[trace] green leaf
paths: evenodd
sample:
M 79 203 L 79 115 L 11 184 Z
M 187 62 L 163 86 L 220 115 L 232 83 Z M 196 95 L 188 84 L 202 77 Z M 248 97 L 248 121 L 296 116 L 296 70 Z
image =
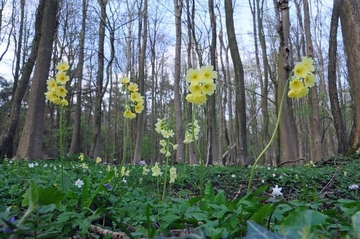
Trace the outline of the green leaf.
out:
M 103 189 L 105 188 L 103 184 L 106 183 L 114 177 L 115 173 L 115 171 L 113 170 L 109 172 L 108 173 L 101 181 L 98 185 L 96 189 L 87 200 L 83 203 L 83 207 L 87 207 L 86 208 L 90 207 L 91 204 L 96 195 Z
M 315 226 L 319 226 L 327 220 L 328 218 L 327 216 L 317 211 L 311 210 L 304 208 L 298 208 L 293 211 L 289 213 L 289 214 L 283 221 L 282 225 L 287 226 L 295 226 L 299 228 L 303 228 L 304 226 L 308 226 L 308 228 L 311 228 Z
M 185 214 L 186 218 L 193 218 L 197 220 L 198 221 L 203 221 L 208 219 L 208 218 L 205 212 L 201 211 L 190 211 Z
M 38 187 L 38 202 L 39 206 L 46 206 L 52 204 L 58 206 L 63 199 L 65 198 L 65 194 L 60 191 L 56 188 L 54 187 L 50 187 L 44 188 Z
M 29 211 L 35 210 L 37 207 L 50 205 L 53 204 L 58 206 L 63 199 L 65 198 L 65 194 L 61 192 L 56 188 L 52 187 L 42 188 L 38 186 L 32 181 L 30 181 L 30 187 L 27 193 L 28 197 L 29 209 Z
M 29 211 L 32 211 L 36 209 L 39 205 L 39 191 L 37 185 L 32 181 L 30 181 L 30 186 L 28 190 L 28 195 Z
M 205 188 L 205 203 L 212 203 L 214 199 L 215 196 L 214 189 L 211 182 L 209 181 L 208 181 Z
M 268 218 L 272 212 L 273 212 L 276 207 L 276 205 L 272 204 L 265 204 L 256 212 L 251 216 L 251 220 L 255 221 L 255 222 L 260 224 L 263 225 L 268 219 Z
M 179 215 L 171 214 L 163 216 L 160 218 L 164 221 L 161 225 L 161 228 L 168 228 L 170 224 L 177 220 L 181 218 Z
M 247 222 L 248 228 L 246 237 L 243 238 L 246 239 L 283 239 L 287 238 L 290 239 L 290 237 L 285 237 L 279 234 L 274 233 L 267 230 L 254 222 L 249 221 Z
M 214 203 L 220 205 L 225 204 L 226 202 L 225 192 L 222 190 L 220 190 L 217 195 L 216 195 L 214 199 Z
M 191 191 L 187 189 L 184 189 L 180 190 L 177 194 L 178 197 L 185 197 L 189 195 L 193 195 L 194 193 Z
M 360 239 L 360 211 L 359 211 L 354 214 L 356 215 L 353 215 L 352 219 L 352 223 L 355 234 L 357 239 Z
M 85 177 L 84 180 L 84 184 L 82 190 L 82 195 L 81 202 L 83 206 L 84 206 L 87 199 L 89 199 L 90 189 L 91 191 L 91 182 L 89 177 Z

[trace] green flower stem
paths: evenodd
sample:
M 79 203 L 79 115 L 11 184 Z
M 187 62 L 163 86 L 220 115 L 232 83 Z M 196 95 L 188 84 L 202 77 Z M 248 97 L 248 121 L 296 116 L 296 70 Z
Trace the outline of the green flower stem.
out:
M 166 157 L 165 171 L 164 174 L 164 184 L 163 188 L 162 201 L 164 200 L 165 196 L 167 182 L 168 166 L 169 157 Z
M 270 140 L 269 142 L 263 150 L 256 159 L 252 167 L 250 176 L 247 190 L 247 194 L 249 194 L 251 189 L 251 184 L 253 179 L 256 166 L 261 158 L 263 156 L 270 146 L 275 138 L 280 122 L 280 120 L 282 112 L 283 104 L 285 97 L 288 83 L 290 79 L 290 76 L 285 83 L 281 100 L 279 108 L 278 118 L 276 124 L 276 125 Z
M 64 106 L 60 105 L 60 121 L 59 126 L 60 144 L 60 155 L 61 173 L 62 191 L 65 192 L 64 181 L 64 175 L 63 158 L 63 131 L 62 127 L 63 123 L 63 107 Z
M 195 123 L 195 108 L 193 104 L 192 124 L 192 134 L 194 145 L 199 156 L 200 172 L 200 196 L 203 196 L 203 192 L 204 178 L 204 166 L 201 152 L 197 143 L 195 136 L 194 121 Z
M 128 131 L 129 125 L 128 121 L 129 121 L 126 117 L 125 119 L 125 136 L 124 141 L 125 139 L 124 145 L 124 149 L 122 159 L 120 166 L 121 167 L 125 164 L 125 160 L 127 152 L 127 143 L 129 135 L 129 129 Z M 121 171 L 121 168 L 120 169 Z

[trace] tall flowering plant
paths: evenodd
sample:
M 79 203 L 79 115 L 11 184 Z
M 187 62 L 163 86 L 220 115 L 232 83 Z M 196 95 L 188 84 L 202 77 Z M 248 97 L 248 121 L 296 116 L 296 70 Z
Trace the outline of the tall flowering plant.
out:
M 155 128 L 156 132 L 162 136 L 162 138 L 159 143 L 162 148 L 160 149 L 160 153 L 164 155 L 166 159 L 163 189 L 162 200 L 164 200 L 165 196 L 167 181 L 168 172 L 169 158 L 171 155 L 171 151 L 176 150 L 178 146 L 177 144 L 174 144 L 170 142 L 170 138 L 174 137 L 174 133 L 167 122 L 166 119 L 157 119 L 157 123 L 155 124 Z M 174 170 L 170 171 L 170 183 L 174 183 L 176 176 L 176 168 L 174 172 Z M 157 174 L 153 176 L 158 176 L 158 174 Z
M 125 99 L 125 109 L 123 115 L 125 119 L 125 138 L 123 156 L 121 164 L 121 166 L 123 166 L 125 161 L 127 145 L 128 133 L 128 121 L 127 119 L 131 120 L 135 118 L 136 118 L 137 114 L 139 114 L 143 111 L 144 107 L 144 97 L 138 92 L 139 88 L 137 84 L 130 81 L 130 78 L 126 77 L 121 77 L 120 81 L 122 85 L 122 89 L 126 96 Z
M 140 114 L 143 111 L 144 107 L 144 99 L 142 95 L 138 92 L 139 90 L 138 85 L 135 83 L 129 81 L 131 80 L 127 77 L 122 77 L 120 80 L 122 84 L 122 88 L 125 93 L 127 96 L 125 106 L 125 110 L 123 114 L 124 117 L 130 119 L 134 119 L 136 116 L 136 114 Z
M 289 90 L 287 94 L 289 98 L 300 98 L 306 96 L 308 93 L 310 88 L 314 86 L 316 81 L 316 77 L 314 74 L 315 68 L 314 64 L 314 60 L 305 56 L 303 56 L 301 61 L 295 64 L 294 68 L 290 74 L 290 75 L 286 82 L 280 103 L 278 117 L 274 131 L 271 138 L 269 142 L 263 150 L 256 159 L 252 167 L 248 184 L 247 193 L 250 193 L 251 185 L 255 170 L 256 166 L 261 158 L 270 146 L 274 139 L 279 126 L 282 111 L 283 103 L 286 93 L 286 86 L 289 86 Z
M 203 195 L 203 187 L 204 167 L 202 155 L 196 141 L 198 137 L 199 131 L 199 126 L 197 121 L 195 118 L 195 106 L 205 104 L 207 99 L 207 96 L 211 96 L 215 92 L 216 88 L 215 80 L 218 76 L 216 71 L 214 71 L 212 64 L 207 66 L 203 66 L 199 69 L 195 69 L 191 68 L 187 71 L 186 80 L 189 83 L 188 88 L 189 93 L 186 96 L 186 100 L 190 103 L 192 103 L 193 108 L 192 121 L 186 130 L 184 143 L 189 143 L 194 142 L 194 144 L 198 154 L 200 167 L 200 195 Z
M 47 85 L 47 92 L 45 93 L 46 99 L 55 104 L 60 106 L 60 121 L 59 125 L 60 145 L 60 159 L 61 163 L 62 185 L 62 189 L 64 192 L 64 186 L 63 151 L 63 128 L 62 130 L 63 124 L 63 107 L 67 106 L 68 102 L 66 98 L 67 95 L 66 84 L 69 80 L 69 76 L 67 75 L 67 71 L 69 68 L 69 64 L 65 62 L 61 62 L 57 64 L 56 69 L 58 71 L 55 77 L 48 79 L 46 83 Z
M 137 84 L 133 82 L 131 82 L 129 77 L 121 77 L 119 80 L 122 86 L 121 87 L 123 92 L 125 96 L 125 100 L 123 116 L 125 120 L 124 135 L 125 133 L 124 141 L 123 154 L 121 162 L 117 169 L 115 168 L 116 172 L 121 170 L 121 177 L 123 177 L 124 184 L 126 181 L 125 176 L 129 176 L 130 170 L 124 171 L 126 167 L 124 167 L 127 151 L 127 143 L 129 135 L 129 128 L 128 121 L 133 119 L 144 110 L 144 98 L 139 92 L 139 88 Z M 114 176 L 118 177 L 120 176 L 117 172 Z M 117 180 L 113 188 L 115 188 L 117 184 L 118 180 Z

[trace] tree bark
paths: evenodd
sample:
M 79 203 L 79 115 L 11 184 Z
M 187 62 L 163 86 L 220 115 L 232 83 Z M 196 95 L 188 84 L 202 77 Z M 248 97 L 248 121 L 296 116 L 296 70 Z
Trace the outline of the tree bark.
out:
M 88 0 L 82 0 L 82 22 L 80 36 L 80 41 L 79 46 L 80 50 L 79 53 L 79 61 L 76 69 L 76 73 L 77 80 L 76 89 L 77 93 L 76 98 L 76 104 L 74 120 L 74 126 L 72 134 L 72 139 L 70 148 L 69 153 L 70 155 L 81 152 L 81 110 L 82 90 L 82 86 L 83 68 L 84 64 L 85 44 L 85 38 L 86 24 Z
M 42 20 L 44 12 L 45 0 L 41 0 L 39 4 L 37 10 L 35 24 L 35 34 L 32 43 L 31 51 L 28 58 L 26 63 L 22 70 L 23 73 L 19 81 L 13 96 L 11 104 L 10 121 L 4 132 L 2 134 L 0 138 L 0 158 L 4 157 L 8 148 L 13 144 L 13 137 L 15 133 L 18 126 L 20 113 L 21 103 L 28 87 L 29 82 L 30 78 L 36 59 L 40 41 Z M 9 157 L 13 156 L 7 155 Z
M 142 34 L 142 41 L 140 50 L 139 55 L 139 82 L 138 80 L 139 88 L 139 93 L 144 96 L 144 87 L 145 69 L 146 49 L 148 25 L 148 1 L 146 0 L 144 2 L 144 6 L 143 10 L 144 14 L 143 21 L 143 26 L 144 28 Z M 136 123 L 137 125 L 136 136 L 136 140 L 133 163 L 138 165 L 141 159 L 141 149 L 143 133 L 144 124 L 144 119 L 145 109 L 144 112 L 140 114 L 138 114 Z
M 99 27 L 99 32 L 98 55 L 98 66 L 96 80 L 96 97 L 94 117 L 94 130 L 93 143 L 91 151 L 91 158 L 95 159 L 100 156 L 101 150 L 101 131 L 102 109 L 103 88 L 104 72 L 104 51 L 105 33 L 106 19 L 107 17 L 106 12 L 106 8 L 107 0 L 99 0 L 99 4 L 101 9 L 101 13 Z
M 337 137 L 337 141 L 338 145 L 337 151 L 339 155 L 345 155 L 348 148 L 348 141 L 347 137 L 345 124 L 343 119 L 342 112 L 339 102 L 339 98 L 338 93 L 336 79 L 337 45 L 337 35 L 339 20 L 339 6 L 340 8 L 339 0 L 334 0 L 333 8 L 332 13 L 330 25 L 329 44 L 329 52 L 328 75 L 328 80 L 329 94 L 331 109 L 332 114 Z
M 353 117 L 354 121 L 351 132 L 350 139 L 350 147 L 346 155 L 350 155 L 360 148 L 360 103 L 360 80 L 359 82 L 358 77 L 360 70 L 360 2 L 357 0 L 342 0 L 340 7 L 340 19 L 343 38 L 346 55 L 347 64 L 348 72 L 348 76 L 350 87 L 350 92 L 354 102 L 353 107 L 354 115 Z
M 15 158 L 18 159 L 24 159 L 31 160 L 44 158 L 43 151 L 43 127 L 45 108 L 46 79 L 48 79 L 52 53 L 52 46 L 57 24 L 56 20 L 58 9 L 59 1 L 55 0 L 46 0 L 45 3 L 41 27 L 41 34 L 35 68 L 29 98 L 28 112 L 27 113 L 24 127 L 17 152 Z
M 217 112 L 216 107 L 216 91 L 210 96 L 209 96 L 207 104 L 208 108 L 208 138 L 210 146 L 210 154 L 207 161 L 211 164 L 217 163 L 222 165 L 222 160 L 219 154 L 219 150 L 217 136 L 216 132 L 217 132 L 216 116 Z M 210 54 L 211 64 L 214 68 L 214 71 L 217 71 L 217 65 L 216 42 L 217 37 L 216 26 L 216 20 L 214 10 L 214 0 L 208 0 L 209 13 L 210 17 L 211 31 L 211 37 Z
M 279 113 L 282 109 L 282 113 L 280 118 L 279 131 L 279 158 L 277 158 L 277 165 L 285 161 L 297 159 L 298 155 L 298 151 L 297 134 L 295 124 L 295 119 L 292 108 L 291 100 L 287 97 L 284 99 L 283 108 L 279 109 L 280 104 L 282 96 L 286 86 L 286 82 L 289 76 L 290 71 L 289 60 L 289 53 L 290 49 L 289 44 L 290 26 L 289 11 L 288 0 L 280 0 L 277 4 L 276 9 L 279 13 L 278 18 L 278 31 L 280 39 L 280 43 L 278 63 L 278 81 L 276 87 L 276 94 L 277 108 Z
M 233 63 L 235 74 L 235 83 L 236 93 L 235 104 L 236 120 L 235 124 L 236 134 L 236 165 L 246 165 L 248 162 L 247 141 L 246 120 L 245 90 L 244 85 L 244 74 L 242 62 L 239 53 L 234 26 L 232 0 L 224 0 L 225 4 L 226 24 L 229 46 Z
M 319 102 L 317 89 L 317 85 L 315 82 L 315 86 L 311 87 L 310 93 L 311 93 L 309 101 L 311 109 L 310 134 L 310 151 L 311 159 L 314 163 L 322 159 L 322 147 L 321 140 L 320 125 Z M 313 47 L 311 35 L 310 24 L 309 4 L 308 0 L 303 0 L 304 15 L 304 19 L 305 37 L 307 48 L 307 56 L 313 58 Z
M 175 54 L 174 89 L 174 106 L 175 110 L 176 128 L 176 133 L 175 131 L 176 138 L 176 142 L 178 145 L 176 156 L 177 162 L 181 163 L 185 162 L 184 158 L 185 156 L 183 139 L 184 141 L 184 134 L 183 121 L 181 104 L 180 89 L 181 60 L 181 36 L 182 32 L 181 23 L 182 10 L 183 4 L 182 0 L 174 0 L 175 23 L 176 39 L 175 50 Z

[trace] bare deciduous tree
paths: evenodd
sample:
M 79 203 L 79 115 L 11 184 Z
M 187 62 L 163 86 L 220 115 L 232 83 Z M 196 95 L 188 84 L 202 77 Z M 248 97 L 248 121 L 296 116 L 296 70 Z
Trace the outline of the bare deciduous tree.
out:
M 41 34 L 35 68 L 30 92 L 28 109 L 22 134 L 17 152 L 15 158 L 20 159 L 26 159 L 31 160 L 44 158 L 43 151 L 43 124 L 45 108 L 45 102 L 46 80 L 48 79 L 52 53 L 52 48 L 54 37 L 56 30 L 56 19 L 59 1 L 55 0 L 48 0 L 46 1 L 41 1 L 41 3 L 45 4 L 41 27 Z
M 235 108 L 236 113 L 235 120 L 236 128 L 236 164 L 238 165 L 242 164 L 243 165 L 247 164 L 248 162 L 246 127 L 246 110 L 245 99 L 244 76 L 244 72 L 242 62 L 239 53 L 236 37 L 234 26 L 232 0 L 224 0 L 225 4 L 226 24 L 228 40 L 235 73 L 235 90 L 236 94 L 235 103 Z

